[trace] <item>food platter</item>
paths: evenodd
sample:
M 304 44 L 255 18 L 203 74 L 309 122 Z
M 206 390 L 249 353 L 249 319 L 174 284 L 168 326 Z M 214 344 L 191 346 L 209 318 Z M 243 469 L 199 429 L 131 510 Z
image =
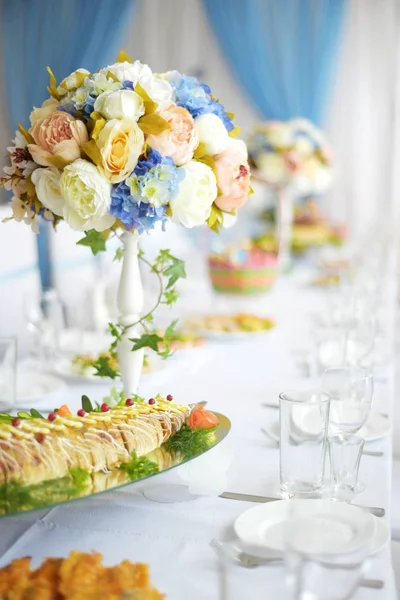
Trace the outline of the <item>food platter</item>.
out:
M 106 472 L 99 472 L 93 473 L 83 480 L 69 476 L 58 479 L 52 479 L 36 485 L 23 486 L 14 482 L 7 483 L 0 486 L 0 519 L 5 517 L 28 512 L 45 508 L 51 508 L 63 503 L 80 500 L 89 497 L 128 486 L 138 485 L 151 478 L 153 480 L 163 473 L 195 459 L 220 443 L 229 433 L 231 426 L 230 420 L 223 414 L 213 412 L 218 419 L 218 426 L 206 433 L 202 432 L 205 442 L 191 449 L 180 450 L 178 444 L 164 444 L 143 457 L 138 458 L 137 469 L 117 469 Z M 153 464 L 153 468 L 149 470 L 148 466 Z M 170 439 L 174 440 L 178 433 Z

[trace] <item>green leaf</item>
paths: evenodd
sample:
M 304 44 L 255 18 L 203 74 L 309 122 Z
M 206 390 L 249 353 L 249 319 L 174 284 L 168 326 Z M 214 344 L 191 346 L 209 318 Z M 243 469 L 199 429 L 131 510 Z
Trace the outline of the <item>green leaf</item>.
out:
M 211 207 L 211 210 L 210 215 L 207 221 L 207 223 L 210 228 L 211 229 L 217 233 L 219 233 L 220 228 L 223 224 L 224 216 L 223 218 L 223 213 L 214 203 Z
M 186 278 L 185 265 L 184 261 L 181 260 L 174 257 L 171 257 L 172 264 L 164 271 L 163 275 L 169 278 L 166 289 L 168 290 L 170 288 L 175 284 L 178 279 L 182 278 Z
M 35 409 L 33 407 L 30 411 L 31 417 L 33 418 L 37 418 L 44 419 L 45 417 L 39 412 Z
M 114 256 L 113 262 L 118 261 L 119 261 L 123 258 L 124 252 L 123 248 L 117 248 L 117 249 Z
M 142 348 L 149 347 L 157 353 L 159 349 L 158 347 L 160 342 L 164 340 L 158 334 L 154 333 L 145 333 L 139 338 L 134 338 L 130 339 L 134 344 L 132 350 L 133 352 Z
M 31 419 L 32 417 L 32 415 L 25 411 L 19 411 L 21 412 L 17 412 L 17 414 L 18 418 L 25 419 Z
M 35 144 L 34 138 L 33 137 L 22 125 L 18 123 L 18 128 L 21 133 L 24 137 L 28 144 Z
M 137 83 L 135 86 L 134 90 L 141 98 L 144 104 L 145 109 L 145 113 L 148 115 L 153 113 L 157 110 L 158 106 L 158 104 L 154 101 L 152 99 L 148 94 L 146 90 L 139 84 L 141 83 Z
M 93 254 L 94 255 L 101 251 L 106 251 L 106 238 L 103 232 L 98 232 L 94 230 L 89 231 L 85 232 L 85 237 L 78 241 L 76 244 L 90 247 Z
M 81 400 L 82 408 L 88 413 L 93 412 L 94 409 L 92 404 L 88 396 L 86 395 L 82 395 Z
M 159 353 L 163 358 L 167 358 L 171 353 L 171 341 L 175 338 L 176 334 L 175 330 L 178 320 L 173 320 L 170 324 L 164 331 L 164 338 L 163 342 L 164 350 Z
M 109 71 L 108 71 L 106 75 L 107 79 L 112 79 L 114 82 L 119 83 L 119 80 L 116 75 Z
M 47 89 L 50 95 L 57 100 L 59 100 L 60 96 L 57 91 L 57 86 L 56 79 L 51 69 L 47 66 L 46 68 L 48 72 L 50 77 L 50 81 L 49 85 Z
M 132 59 L 129 56 L 123 49 L 121 49 L 117 58 L 116 61 L 118 63 L 124 62 L 133 63 Z
M 97 165 L 101 165 L 102 163 L 102 159 L 100 151 L 95 141 L 93 139 L 83 144 L 82 149 L 83 151 L 92 162 Z
M 143 320 L 144 320 L 149 323 L 152 323 L 153 321 L 153 315 L 154 314 L 150 313 L 149 314 L 145 316 Z
M 205 155 L 195 159 L 202 163 L 208 166 L 213 172 L 218 182 L 218 178 L 216 168 L 215 161 L 213 157 L 208 155 Z
M 110 361 L 108 356 L 99 356 L 93 366 L 96 369 L 95 376 L 102 377 L 107 377 L 113 379 L 118 378 L 119 372 L 110 366 Z
M 61 171 L 71 162 L 66 160 L 60 156 L 48 156 L 46 158 L 49 163 L 56 168 Z
M 241 128 L 237 126 L 233 126 L 235 127 L 230 131 L 228 135 L 233 138 L 236 138 L 241 132 Z
M 171 129 L 170 125 L 166 119 L 155 113 L 152 113 L 143 115 L 138 121 L 138 125 L 145 135 L 151 134 L 158 135 L 166 131 Z
M 103 116 L 99 111 L 93 111 L 90 115 L 90 119 L 87 124 L 88 130 L 89 128 L 90 135 L 93 140 L 97 140 L 100 133 L 106 124 L 106 120 Z
M 112 336 L 116 338 L 119 341 L 121 338 L 121 326 L 118 324 L 114 324 L 110 322 L 109 321 L 108 326 L 109 330 Z
M 179 296 L 178 291 L 177 293 L 176 289 L 172 288 L 173 289 L 167 290 L 164 293 L 164 297 L 167 305 L 170 306 L 176 302 L 178 300 Z

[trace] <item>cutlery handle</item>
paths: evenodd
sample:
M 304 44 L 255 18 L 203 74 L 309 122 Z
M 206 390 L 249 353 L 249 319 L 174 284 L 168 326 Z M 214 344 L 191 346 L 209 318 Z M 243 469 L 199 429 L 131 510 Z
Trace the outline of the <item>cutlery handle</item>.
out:
M 377 517 L 381 517 L 385 516 L 385 512 L 386 512 L 384 508 L 376 507 L 365 507 L 359 506 L 362 508 Z
M 383 589 L 385 584 L 383 580 L 373 579 L 362 579 L 360 582 L 360 587 L 363 587 L 373 589 Z
M 363 450 L 363 455 L 370 456 L 379 457 L 384 455 L 384 452 L 380 451 L 373 451 Z

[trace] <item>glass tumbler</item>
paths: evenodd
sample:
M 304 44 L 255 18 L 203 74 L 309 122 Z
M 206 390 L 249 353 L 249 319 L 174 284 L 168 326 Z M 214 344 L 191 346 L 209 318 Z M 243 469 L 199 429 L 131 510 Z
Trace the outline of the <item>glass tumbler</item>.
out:
M 280 394 L 280 484 L 283 497 L 287 498 L 316 497 L 320 496 L 324 478 L 327 437 L 329 421 L 330 399 L 327 393 L 300 391 L 288 391 Z
M 337 500 L 347 502 L 351 502 L 357 492 L 358 472 L 364 444 L 363 438 L 353 435 L 348 436 L 336 435 L 328 438 L 330 462 L 332 490 L 332 497 Z
M 16 373 L 17 351 L 17 341 L 15 337 L 8 338 L 0 338 L 0 411 L 7 411 L 13 408 L 16 400 Z
M 364 572 L 364 564 L 370 550 L 370 543 L 374 530 L 374 523 L 370 515 L 366 514 L 356 519 L 349 518 L 349 515 L 336 515 L 322 512 L 318 514 L 293 517 L 288 523 L 285 533 L 285 555 L 287 571 L 286 579 L 293 600 L 347 600 L 353 597 L 358 588 Z

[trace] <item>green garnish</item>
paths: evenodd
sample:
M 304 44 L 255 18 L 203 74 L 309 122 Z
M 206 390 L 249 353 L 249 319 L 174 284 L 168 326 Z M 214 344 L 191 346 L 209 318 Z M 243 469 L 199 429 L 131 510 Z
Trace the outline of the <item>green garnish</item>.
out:
M 30 411 L 31 417 L 34 418 L 39 418 L 44 419 L 45 417 L 39 412 L 35 409 L 33 407 Z
M 217 428 L 197 430 L 184 425 L 181 429 L 172 436 L 165 444 L 168 451 L 174 451 L 182 455 L 183 459 L 188 459 L 209 449 L 214 443 L 213 433 Z
M 146 457 L 137 457 L 135 450 L 131 454 L 131 460 L 127 463 L 123 463 L 119 468 L 127 474 L 132 481 L 154 474 L 159 472 L 159 468 L 157 464 Z
M 88 396 L 86 395 L 82 395 L 81 400 L 82 408 L 88 413 L 93 412 L 94 410 L 93 406 Z
M 35 485 L 26 486 L 16 481 L 12 481 L 0 486 L 0 514 L 15 512 L 20 512 L 23 507 L 25 510 L 39 508 L 49 505 L 49 498 L 52 505 L 80 495 L 85 489 L 90 481 L 90 474 L 82 469 L 70 469 L 68 474 L 65 477 L 43 482 Z

